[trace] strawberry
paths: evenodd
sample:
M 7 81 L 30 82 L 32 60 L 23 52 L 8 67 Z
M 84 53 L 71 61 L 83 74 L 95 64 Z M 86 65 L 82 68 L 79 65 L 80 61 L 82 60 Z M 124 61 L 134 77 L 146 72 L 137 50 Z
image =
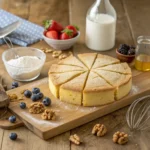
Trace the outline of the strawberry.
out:
M 58 32 L 54 30 L 50 30 L 52 31 L 47 31 L 46 33 L 46 37 L 53 39 L 58 39 Z
M 61 36 L 60 34 L 60 39 L 63 40 L 71 39 L 73 36 L 73 31 L 69 29 L 64 29 L 62 32 Z
M 76 26 L 74 25 L 69 25 L 65 27 L 67 28 L 66 29 L 74 30 L 73 31 L 73 36 L 76 36 L 77 35 L 77 31 L 80 29 Z
M 47 31 L 46 29 L 43 33 L 46 37 L 46 35 Z
M 62 25 L 57 22 L 53 20 L 45 20 L 44 23 L 45 29 L 49 31 L 54 30 L 60 32 L 64 29 Z

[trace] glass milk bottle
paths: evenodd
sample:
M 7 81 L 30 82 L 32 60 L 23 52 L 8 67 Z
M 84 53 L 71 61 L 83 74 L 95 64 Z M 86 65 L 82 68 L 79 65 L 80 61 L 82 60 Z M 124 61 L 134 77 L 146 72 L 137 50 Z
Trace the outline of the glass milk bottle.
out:
M 93 50 L 100 51 L 105 51 L 110 49 L 114 47 L 115 43 L 116 22 L 116 18 L 117 18 L 115 10 L 108 0 L 96 0 L 96 1 L 88 11 L 87 13 L 86 20 L 86 29 L 85 42 L 87 47 Z

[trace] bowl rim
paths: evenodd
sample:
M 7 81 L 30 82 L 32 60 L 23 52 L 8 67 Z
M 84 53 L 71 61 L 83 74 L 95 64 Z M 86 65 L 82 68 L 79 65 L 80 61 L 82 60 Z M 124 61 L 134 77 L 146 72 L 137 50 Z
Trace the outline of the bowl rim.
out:
M 55 41 L 63 41 L 61 42 L 66 41 L 72 41 L 74 39 L 78 38 L 80 35 L 80 31 L 77 31 L 78 33 L 76 36 L 70 39 L 65 40 L 53 39 L 49 38 L 44 35 L 44 33 L 45 29 L 42 34 L 43 37 L 49 40 L 57 42 Z
M 39 66 L 43 66 L 43 65 L 45 62 L 46 58 L 46 54 L 41 50 L 37 48 L 31 47 L 15 47 L 8 49 L 3 52 L 2 55 L 2 59 L 4 63 L 5 65 L 5 63 L 9 66 L 17 68 L 27 68 L 25 69 L 30 68 L 34 68 L 32 67 L 20 67 L 8 64 L 8 63 L 5 58 L 5 54 L 8 53 L 8 52 L 13 50 L 14 49 L 19 49 L 17 48 L 23 49 L 21 48 L 33 49 L 42 53 L 44 57 L 43 61 L 42 62 Z M 38 67 L 37 65 L 36 68 Z
M 131 57 L 135 57 L 135 55 L 125 55 L 118 52 L 118 48 L 116 48 L 116 52 L 118 55 L 130 58 Z

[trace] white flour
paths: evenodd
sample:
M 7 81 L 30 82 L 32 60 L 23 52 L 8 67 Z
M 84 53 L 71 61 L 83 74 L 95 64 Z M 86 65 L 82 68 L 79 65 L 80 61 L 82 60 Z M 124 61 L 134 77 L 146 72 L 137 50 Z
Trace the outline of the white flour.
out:
M 41 61 L 38 57 L 34 56 L 22 56 L 24 57 L 20 57 L 16 59 L 12 59 L 7 62 L 8 66 L 7 64 L 7 70 L 11 75 L 14 79 L 21 80 L 29 80 L 35 77 L 40 74 L 41 69 L 42 65 L 42 59 Z

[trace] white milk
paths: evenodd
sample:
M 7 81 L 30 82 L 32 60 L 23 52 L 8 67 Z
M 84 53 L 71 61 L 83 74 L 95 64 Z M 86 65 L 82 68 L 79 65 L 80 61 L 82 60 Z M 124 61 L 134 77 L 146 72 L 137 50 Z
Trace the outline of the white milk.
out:
M 94 20 L 90 20 L 89 15 L 86 19 L 86 37 L 85 41 L 88 48 L 99 51 L 103 51 L 108 50 L 114 47 L 115 43 L 115 35 L 116 25 L 116 21 L 112 16 L 105 14 L 98 14 Z

